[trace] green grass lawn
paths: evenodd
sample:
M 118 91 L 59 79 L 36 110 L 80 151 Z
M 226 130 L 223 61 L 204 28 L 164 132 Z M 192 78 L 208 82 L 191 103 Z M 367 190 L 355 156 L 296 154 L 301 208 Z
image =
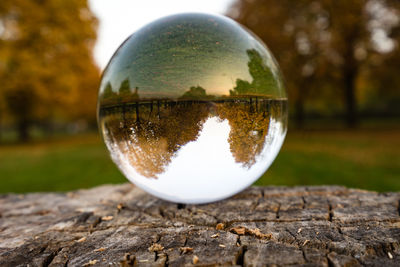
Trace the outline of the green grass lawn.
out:
M 301 185 L 336 184 L 379 191 L 400 191 L 400 130 L 385 130 L 349 131 L 339 130 L 337 131 L 326 131 L 290 132 L 280 153 L 270 169 L 255 184 L 260 185 Z M 89 187 L 106 183 L 121 183 L 127 181 L 110 160 L 105 147 L 99 137 L 93 134 L 22 145 L 6 145 L 0 146 L 0 193 L 13 192 L 54 191 L 63 191 Z

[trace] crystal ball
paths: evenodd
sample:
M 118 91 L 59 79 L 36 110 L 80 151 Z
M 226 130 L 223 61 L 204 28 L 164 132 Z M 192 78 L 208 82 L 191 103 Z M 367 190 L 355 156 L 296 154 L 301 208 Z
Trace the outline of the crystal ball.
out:
M 156 20 L 131 35 L 116 51 L 103 73 L 99 90 L 98 109 L 98 122 L 101 134 L 113 160 L 123 174 L 133 183 L 147 192 L 162 199 L 179 203 L 205 203 L 224 199 L 241 191 L 256 181 L 269 167 L 279 152 L 287 131 L 287 96 L 278 65 L 265 44 L 251 32 L 229 18 L 216 15 L 191 13 L 170 16 Z

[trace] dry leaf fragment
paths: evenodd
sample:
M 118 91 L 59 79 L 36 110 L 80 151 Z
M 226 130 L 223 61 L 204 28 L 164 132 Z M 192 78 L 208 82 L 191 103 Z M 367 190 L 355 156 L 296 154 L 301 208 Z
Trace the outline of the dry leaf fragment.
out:
M 86 241 L 86 237 L 83 237 L 78 240 L 76 242 L 80 243 Z
M 193 248 L 189 247 L 180 247 L 180 251 L 184 254 L 188 253 L 193 251 Z
M 244 227 L 240 226 L 238 227 L 232 228 L 231 227 L 230 232 L 232 232 L 239 235 L 243 235 L 247 234 L 255 236 L 258 238 L 266 238 L 270 239 L 272 238 L 272 234 L 265 234 L 261 233 L 261 232 L 258 228 L 252 229 L 248 229 Z
M 164 247 L 157 243 L 155 243 L 147 249 L 151 252 L 156 252 L 161 251 L 165 248 Z
M 211 238 L 215 238 L 219 237 L 219 233 L 212 235 Z
M 89 260 L 89 265 L 93 265 L 97 263 L 99 261 L 97 260 L 91 260 L 90 262 Z
M 311 241 L 307 240 L 305 240 L 303 244 L 303 246 L 304 246 Z
M 243 227 L 239 226 L 241 227 L 235 227 L 230 229 L 230 232 L 237 233 L 235 234 L 241 235 L 245 235 L 246 231 L 246 229 L 247 228 Z
M 192 260 L 193 264 L 197 264 L 199 261 L 199 260 L 198 256 L 194 255 Z
M 124 260 L 120 262 L 122 266 L 126 266 L 124 265 L 128 264 L 128 266 L 133 266 L 135 262 L 136 258 L 136 257 L 137 256 L 131 255 L 128 253 L 127 252 L 124 256 Z
M 226 226 L 222 223 L 218 223 L 216 226 L 216 230 L 223 230 L 225 227 Z
M 99 261 L 97 260 L 91 260 L 87 263 L 83 265 L 85 266 L 89 266 L 94 265 Z
M 272 237 L 272 235 L 270 234 L 265 234 L 261 233 L 259 229 L 257 228 L 253 229 L 247 229 L 248 233 L 255 236 L 259 238 L 266 238 L 271 239 Z
M 95 249 L 94 252 L 101 252 L 106 250 L 106 248 L 102 247 L 101 248 Z
M 393 259 L 393 255 L 389 252 L 388 253 L 388 257 L 391 259 Z
M 224 248 L 226 248 L 226 246 L 222 244 L 219 244 L 219 247 Z
M 299 234 L 302 230 L 302 228 L 299 228 L 297 232 Z
M 113 219 L 113 216 L 104 216 L 100 219 L 103 221 L 109 221 Z

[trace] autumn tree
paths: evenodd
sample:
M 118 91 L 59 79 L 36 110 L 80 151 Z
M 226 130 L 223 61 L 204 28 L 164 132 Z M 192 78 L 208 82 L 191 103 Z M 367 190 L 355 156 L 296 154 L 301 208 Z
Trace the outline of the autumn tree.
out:
M 285 78 L 289 96 L 291 103 L 294 103 L 297 125 L 301 128 L 304 120 L 304 107 L 307 97 L 315 86 L 311 81 L 315 81 L 316 71 L 320 62 L 316 59 L 319 53 L 319 48 L 314 41 L 319 37 L 315 34 L 323 29 L 323 25 L 316 23 L 317 17 L 315 7 L 312 11 L 310 7 L 312 1 L 302 0 L 298 1 L 282 0 L 256 0 L 254 1 L 236 1 L 229 12 L 231 17 L 238 21 L 252 30 L 268 45 L 281 67 Z
M 1 94 L 7 104 L 7 110 L 14 118 L 18 129 L 20 140 L 27 140 L 29 136 L 29 127 L 36 121 L 70 120 L 79 118 L 94 121 L 96 100 L 97 82 L 99 74 L 92 55 L 92 50 L 96 37 L 97 20 L 90 11 L 86 1 L 78 0 L 34 0 L 30 1 L 18 0 L 6 0 L 0 2 L 0 68 Z
M 346 113 L 346 122 L 349 127 L 357 124 L 357 82 L 361 73 L 365 71 L 371 61 L 382 62 L 380 58 L 388 51 L 382 51 L 382 40 L 390 39 L 390 33 L 400 22 L 398 8 L 393 0 L 357 0 L 353 1 L 339 0 L 301 0 L 297 1 L 283 0 L 255 0 L 251 1 L 237 0 L 229 12 L 232 17 L 252 30 L 264 40 L 271 49 L 283 69 L 286 79 L 290 97 L 294 100 L 297 120 L 300 126 L 304 118 L 304 105 L 308 97 L 319 98 L 327 105 L 336 99 L 341 99 Z M 381 68 L 393 73 L 393 69 L 389 71 L 389 67 L 379 64 Z M 393 45 L 391 49 L 396 50 L 399 46 Z M 369 76 L 369 80 L 373 80 L 377 77 Z M 391 23 L 387 22 L 391 16 Z
M 370 91 L 371 87 L 378 89 L 373 91 L 364 97 L 364 107 L 367 111 L 376 113 L 377 115 L 386 116 L 390 115 L 399 116 L 400 112 L 398 105 L 400 101 L 400 77 L 398 74 L 400 67 L 400 17 L 400 1 L 394 0 L 388 0 L 384 6 L 382 2 L 376 3 L 370 7 L 373 23 L 372 31 L 375 32 L 375 37 L 385 33 L 383 43 L 377 43 L 380 49 L 386 49 L 385 53 L 375 53 L 369 56 L 367 73 L 365 75 L 371 78 L 366 81 L 365 89 Z M 380 19 L 384 16 L 384 20 Z
M 160 113 L 153 112 L 149 103 L 143 102 L 138 102 L 140 112 L 128 112 L 124 115 L 122 120 L 125 127 L 121 127 L 121 115 L 119 111 L 113 114 L 108 114 L 100 119 L 101 128 L 106 130 L 105 138 L 106 143 L 115 156 L 116 160 L 127 162 L 133 167 L 138 174 L 148 178 L 158 178 L 166 169 L 179 150 L 189 142 L 197 140 L 198 137 L 209 114 L 209 108 L 207 104 L 201 103 L 192 103 L 188 105 L 182 102 L 178 102 L 168 106 L 160 107 Z M 139 119 L 135 116 L 140 115 Z
M 251 112 L 247 103 L 236 104 L 227 102 L 229 103 L 217 103 L 217 111 L 218 117 L 222 120 L 228 120 L 230 127 L 230 131 L 228 141 L 230 145 L 230 150 L 236 162 L 241 163 L 243 167 L 251 168 L 256 162 L 256 157 L 261 153 L 265 146 L 266 142 L 266 137 L 269 131 L 270 121 L 271 116 L 270 111 L 263 106 L 261 112 Z

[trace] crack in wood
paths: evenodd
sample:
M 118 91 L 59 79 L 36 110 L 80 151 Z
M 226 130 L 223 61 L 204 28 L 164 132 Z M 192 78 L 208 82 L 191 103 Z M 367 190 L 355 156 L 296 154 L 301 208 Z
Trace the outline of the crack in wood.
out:
M 306 263 L 309 262 L 307 259 L 304 249 L 303 248 L 301 249 L 303 258 Z
M 326 255 L 326 259 L 328 264 L 328 267 L 337 267 L 334 262 L 333 262 L 329 256 L 329 255 L 330 254 Z
M 88 219 L 89 217 L 93 215 L 93 212 L 85 212 L 81 213 L 78 217 L 76 221 L 76 224 L 85 223 Z
M 400 215 L 400 200 L 398 200 L 397 207 L 397 211 L 399 217 Z
M 275 218 L 278 219 L 280 218 L 279 212 L 280 212 L 281 205 L 279 202 L 277 209 L 276 210 L 276 214 Z
M 62 249 L 63 248 L 60 248 L 50 253 L 48 257 L 46 258 L 45 259 L 42 266 L 45 267 L 49 266 L 52 262 L 53 260 L 58 254 Z
M 302 198 L 302 203 L 303 201 L 302 206 L 302 207 L 300 208 L 305 209 L 306 203 L 307 203 L 305 197 L 305 196 L 300 197 Z
M 329 201 L 328 199 L 328 209 L 329 221 L 332 222 L 333 220 L 333 215 L 334 217 L 332 205 Z
M 247 250 L 247 246 L 241 246 L 236 255 L 236 259 L 234 263 L 235 265 L 240 266 L 245 266 L 245 254 Z

